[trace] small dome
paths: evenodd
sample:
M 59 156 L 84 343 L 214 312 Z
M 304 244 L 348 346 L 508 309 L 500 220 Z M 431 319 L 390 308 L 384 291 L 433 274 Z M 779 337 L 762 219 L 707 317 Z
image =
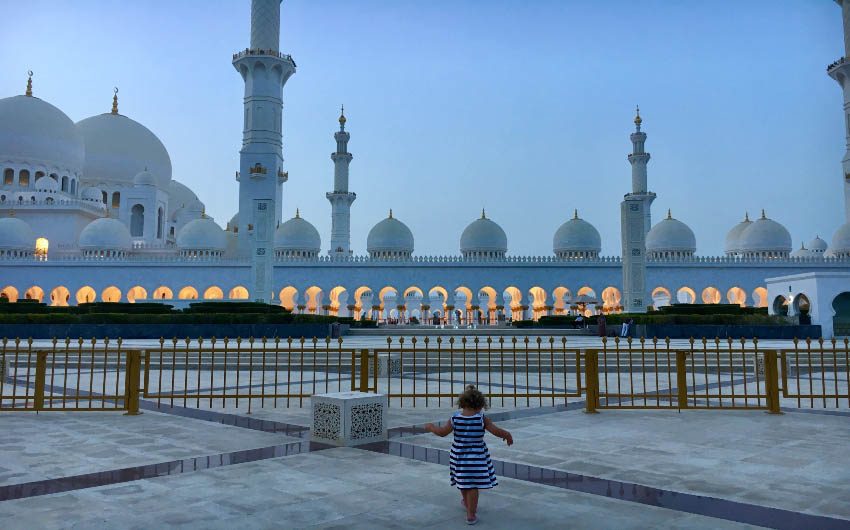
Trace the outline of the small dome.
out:
M 321 246 L 321 240 L 319 232 L 311 223 L 300 217 L 300 213 L 296 212 L 296 216 L 281 224 L 277 229 L 275 233 L 275 250 L 286 251 L 303 252 L 312 255 L 316 255 L 320 252 Z
M 832 240 L 832 244 L 829 249 L 835 257 L 839 257 L 850 256 L 850 221 L 840 226 L 833 236 Z
M 811 250 L 806 248 L 805 245 L 801 244 L 801 247 L 790 254 L 791 257 L 796 258 L 800 258 L 811 257 L 817 255 Z
M 134 176 L 146 169 L 154 176 L 158 187 L 167 191 L 171 180 L 172 168 L 170 158 L 166 149 L 160 140 L 149 130 L 139 123 L 125 116 L 118 114 L 105 113 L 82 120 L 75 125 L 83 137 L 85 148 L 85 162 L 83 170 L 83 181 L 94 183 L 108 183 L 120 186 L 132 185 Z
M 224 251 L 227 246 L 227 239 L 224 230 L 210 218 L 200 218 L 189 222 L 181 228 L 177 235 L 176 241 L 177 245 L 180 250 L 203 250 Z
M 597 255 L 601 250 L 601 238 L 599 233 L 592 224 L 578 217 L 577 209 L 573 218 L 562 224 L 557 230 L 553 238 L 553 250 L 556 255 L 562 255 L 568 253 L 585 253 L 593 255 Z
M 0 100 L 0 160 L 6 159 L 51 166 L 77 174 L 81 173 L 84 165 L 84 148 L 83 139 L 72 120 L 56 107 L 36 97 L 28 96 L 14 96 Z
M 817 235 L 813 240 L 809 241 L 807 245 L 806 245 L 809 250 L 817 254 L 823 254 L 828 248 L 828 244 L 822 239 Z
M 756 254 L 767 253 L 783 255 L 788 255 L 791 251 L 792 247 L 791 236 L 787 229 L 781 224 L 766 217 L 762 210 L 762 216 L 746 229 L 742 233 L 740 239 L 740 251 L 745 254 Z
M 369 232 L 367 238 L 367 251 L 374 257 L 378 257 L 401 256 L 406 257 L 413 253 L 414 247 L 414 238 L 410 229 L 402 222 L 394 218 L 390 209 L 389 217 L 377 223 Z
M 49 176 L 45 176 L 38 178 L 35 182 L 35 187 L 36 191 L 47 192 L 58 192 L 60 189 L 60 185 L 56 180 Z
M 749 219 L 748 214 L 745 214 L 745 219 L 734 226 L 727 234 L 725 240 L 725 254 L 736 254 L 740 252 L 740 240 L 741 234 L 753 223 Z
M 134 176 L 133 181 L 134 186 L 156 186 L 156 179 L 151 173 L 145 170 L 140 172 Z
M 126 226 L 119 220 L 112 218 L 101 218 L 93 221 L 84 227 L 79 236 L 79 247 L 84 250 L 130 250 L 131 246 L 131 236 Z
M 168 204 L 168 209 L 169 217 L 179 209 L 195 201 L 198 201 L 198 198 L 192 190 L 180 182 L 175 180 L 170 180 L 167 191 L 169 197 Z
M 103 193 L 101 189 L 96 187 L 90 186 L 81 188 L 80 197 L 84 200 L 94 201 L 103 203 Z
M 23 220 L 13 217 L 0 218 L 0 250 L 33 251 L 35 246 L 35 237 L 29 225 Z
M 685 223 L 673 218 L 668 209 L 668 216 L 651 228 L 646 238 L 646 251 L 656 257 L 667 257 L 662 254 L 673 254 L 669 257 L 691 256 L 696 250 L 696 241 L 694 233 Z
M 504 231 L 497 223 L 487 218 L 485 213 L 482 209 L 482 214 L 480 218 L 475 220 L 466 227 L 462 233 L 460 240 L 460 251 L 465 256 L 480 254 L 494 254 L 503 257 L 507 250 L 507 237 Z

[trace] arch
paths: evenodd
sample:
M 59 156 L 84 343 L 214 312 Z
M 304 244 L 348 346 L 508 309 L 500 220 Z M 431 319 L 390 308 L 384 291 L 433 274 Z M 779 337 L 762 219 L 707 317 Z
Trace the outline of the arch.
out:
M 603 309 L 610 311 L 619 311 L 621 307 L 621 302 L 622 296 L 620 290 L 613 286 L 608 286 L 603 290 L 601 295 L 603 302 Z
M 532 309 L 532 319 L 536 321 L 542 316 L 546 315 L 547 299 L 547 294 L 545 290 L 538 286 L 534 286 L 529 289 L 529 294 L 531 298 L 531 304 L 529 304 Z
M 330 310 L 332 314 L 338 315 L 341 309 L 340 304 L 341 304 L 340 297 L 344 294 L 343 298 L 348 299 L 346 287 L 340 286 L 336 286 L 331 289 L 329 293 L 329 304 L 332 308 Z M 347 308 L 341 308 L 344 310 Z
M 169 300 L 173 298 L 173 293 L 171 289 L 166 286 L 160 286 L 153 292 L 153 299 L 158 300 L 168 299 Z
M 295 301 L 297 297 L 298 293 L 297 289 L 292 286 L 286 286 L 280 290 L 279 295 L 280 305 L 286 309 L 290 311 L 294 310 L 296 305 Z
M 229 290 L 228 297 L 230 299 L 244 300 L 249 299 L 249 292 L 244 286 L 238 285 Z
M 462 294 L 466 299 L 466 303 L 465 308 L 468 309 L 473 305 L 473 295 L 472 291 L 469 287 L 463 286 L 459 286 L 455 288 L 455 297 L 457 298 L 458 293 Z
M 38 258 L 45 259 L 47 258 L 49 249 L 49 240 L 44 237 L 37 237 L 35 244 L 35 254 Z
M 353 316 L 357 320 L 364 318 L 371 318 L 371 310 L 373 294 L 371 290 L 368 286 L 360 286 L 354 290 L 354 299 L 352 303 L 355 307 Z
M 103 302 L 120 302 L 122 293 L 116 286 L 109 286 L 102 291 L 101 298 Z
M 691 304 L 695 303 L 697 299 L 695 291 L 691 288 L 687 286 L 684 286 L 677 290 L 676 297 L 677 303 L 684 304 Z
M 76 179 L 72 179 L 71 182 L 70 189 L 70 193 L 73 195 L 75 195 L 77 190 L 77 183 Z
M 19 294 L 18 291 L 14 286 L 9 285 L 4 287 L 0 291 L 0 298 L 4 298 L 10 302 L 15 303 L 18 299 Z
M 143 287 L 136 285 L 138 286 L 131 287 L 127 292 L 127 301 L 130 303 L 135 303 L 136 300 L 144 300 L 148 298 L 147 291 Z
M 384 299 L 386 293 L 392 291 L 392 292 L 397 294 L 398 292 L 399 291 L 395 288 L 391 286 L 386 286 L 379 290 L 378 296 L 381 301 Z
M 768 308 L 768 290 L 764 287 L 757 287 L 753 292 L 753 298 L 755 307 L 762 308 Z
M 799 293 L 794 297 L 792 305 L 795 315 L 806 314 L 810 313 L 811 306 L 809 298 L 803 293 Z
M 850 335 L 850 292 L 842 292 L 834 298 L 831 305 L 834 311 L 833 322 L 833 334 L 836 336 L 846 336 Z
M 554 303 L 553 304 L 556 314 L 560 314 L 568 312 L 570 303 L 572 300 L 572 295 L 570 289 L 564 286 L 559 286 L 552 290 Z
M 50 296 L 51 306 L 61 307 L 65 307 L 69 305 L 70 297 L 70 292 L 66 287 L 62 286 L 58 286 L 51 291 Z
M 102 191 L 102 200 L 103 204 L 107 204 L 108 202 L 108 195 L 106 191 Z
M 729 289 L 726 294 L 727 301 L 732 304 L 737 304 L 742 307 L 746 307 L 746 291 L 739 287 L 736 286 Z
M 156 239 L 162 239 L 164 230 L 164 209 L 160 206 L 157 212 L 157 230 Z
M 522 293 L 518 287 L 512 285 L 505 288 L 503 292 L 503 298 L 505 298 L 506 304 L 506 312 L 509 309 L 512 320 L 523 320 L 523 314 L 522 305 L 523 307 Z M 509 298 L 511 302 L 507 302 Z
M 773 313 L 777 315 L 786 316 L 788 315 L 789 302 L 787 298 L 783 295 L 779 295 L 775 297 L 772 305 Z
M 403 295 L 406 299 L 411 292 L 415 292 L 419 294 L 420 298 L 424 296 L 422 289 L 416 286 L 411 286 L 404 290 Z
M 583 296 L 595 300 L 597 296 L 595 290 L 588 286 L 582 286 L 577 292 L 578 298 Z
M 143 237 L 144 227 L 144 206 L 140 204 L 136 204 L 131 207 L 130 226 L 130 232 L 132 237 Z
M 701 294 L 701 298 L 703 303 L 708 304 L 719 304 L 721 300 L 721 294 L 719 290 L 712 286 L 704 288 Z
M 14 185 L 14 170 L 10 168 L 6 168 L 4 171 L 3 184 L 6 186 L 10 186 Z
M 183 300 L 198 300 L 198 291 L 194 287 L 190 286 L 182 287 L 178 293 L 178 299 Z
M 668 288 L 662 286 L 658 286 L 652 291 L 651 296 L 654 308 L 658 308 L 670 305 L 672 300 L 672 296 Z
M 317 313 L 321 309 L 323 294 L 323 290 L 319 287 L 314 285 L 305 290 L 305 301 L 306 310 L 311 313 Z
M 38 286 L 32 286 L 25 291 L 24 298 L 30 300 L 36 300 L 40 303 L 44 297 L 44 293 L 43 289 Z
M 77 290 L 75 297 L 78 304 L 88 303 L 92 303 L 96 301 L 96 293 L 94 289 L 90 286 L 86 285 Z
M 30 172 L 25 169 L 19 171 L 19 175 L 18 184 L 21 187 L 28 187 L 30 183 Z
M 224 294 L 221 288 L 214 285 L 209 287 L 204 291 L 203 298 L 206 300 L 220 300 L 224 298 Z
M 112 194 L 111 208 L 116 209 L 120 207 L 121 197 L 120 192 L 116 191 Z
M 70 191 L 69 190 L 69 180 L 67 176 L 63 176 L 61 180 L 61 191 L 66 192 Z

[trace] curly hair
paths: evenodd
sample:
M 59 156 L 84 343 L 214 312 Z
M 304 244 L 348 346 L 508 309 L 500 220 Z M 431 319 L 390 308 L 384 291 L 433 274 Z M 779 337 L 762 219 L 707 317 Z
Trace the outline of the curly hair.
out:
M 457 398 L 457 406 L 460 408 L 466 408 L 476 410 L 487 409 L 489 405 L 486 397 L 473 385 L 467 385 L 463 393 Z

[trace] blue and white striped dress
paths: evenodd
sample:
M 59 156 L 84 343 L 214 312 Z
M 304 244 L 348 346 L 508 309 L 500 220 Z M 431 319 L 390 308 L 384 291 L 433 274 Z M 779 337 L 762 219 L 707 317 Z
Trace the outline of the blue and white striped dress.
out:
M 459 410 L 451 419 L 454 434 L 454 438 L 450 454 L 450 468 L 451 484 L 460 489 L 487 489 L 498 485 L 490 455 L 484 439 L 485 430 L 484 425 L 484 416 L 480 412 L 472 416 L 463 416 Z

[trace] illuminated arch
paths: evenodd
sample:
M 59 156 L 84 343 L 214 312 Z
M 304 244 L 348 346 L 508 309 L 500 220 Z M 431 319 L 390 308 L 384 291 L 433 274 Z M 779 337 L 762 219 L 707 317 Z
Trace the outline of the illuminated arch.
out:
M 69 305 L 70 297 L 70 292 L 66 287 L 62 286 L 58 286 L 52 290 L 50 294 L 51 306 L 61 307 L 65 307 Z
M 287 286 L 280 290 L 279 295 L 280 305 L 286 309 L 290 311 L 294 311 L 296 303 L 295 302 L 298 292 L 296 288 L 292 286 Z
M 101 294 L 101 298 L 103 302 L 108 302 L 115 303 L 120 302 L 122 295 L 122 291 L 115 286 L 109 286 L 103 290 Z
M 205 291 L 203 296 L 205 300 L 220 300 L 224 298 L 224 294 L 221 288 L 217 286 L 213 285 L 213 286 L 208 287 Z
M 712 286 L 704 288 L 701 294 L 701 298 L 703 303 L 708 304 L 719 304 L 721 300 L 721 294 L 719 290 Z
M 314 285 L 305 290 L 305 303 L 307 311 L 311 313 L 317 313 L 321 308 L 324 291 L 319 287 Z
M 567 312 L 572 297 L 571 292 L 566 286 L 558 286 L 552 291 L 555 311 L 558 314 Z
M 90 286 L 83 286 L 76 292 L 75 297 L 78 304 L 91 303 L 96 302 L 96 293 L 94 289 Z
M 603 302 L 603 307 L 610 311 L 618 310 L 621 305 L 621 292 L 616 287 L 610 286 L 604 289 L 601 295 Z
M 768 290 L 764 287 L 757 287 L 753 292 L 753 298 L 755 307 L 764 308 L 768 307 Z
M 148 297 L 147 292 L 143 287 L 139 286 L 135 286 L 130 288 L 127 292 L 127 301 L 130 303 L 135 303 L 136 300 L 144 300 Z
M 242 300 L 249 299 L 249 294 L 248 290 L 243 286 L 239 285 L 234 287 L 230 290 L 228 294 L 228 298 L 234 300 Z
M 17 302 L 19 294 L 17 289 L 13 286 L 9 285 L 0 290 L 0 297 L 4 297 L 10 302 Z
M 687 286 L 683 286 L 677 291 L 676 298 L 678 303 L 685 304 L 692 304 L 696 302 L 696 295 L 695 291 L 691 288 Z
M 168 299 L 173 299 L 173 293 L 171 289 L 166 286 L 160 286 L 155 290 L 153 294 L 153 298 L 157 300 Z
M 40 303 L 44 297 L 44 293 L 43 289 L 38 286 L 32 286 L 25 292 L 24 297 L 25 299 L 36 300 Z
M 198 300 L 198 291 L 194 287 L 190 286 L 185 286 L 179 291 L 178 295 L 178 299 L 183 300 Z
M 746 291 L 739 287 L 736 286 L 729 289 L 726 294 L 726 297 L 729 303 L 733 304 L 737 304 L 742 307 L 746 307 Z
M 336 286 L 331 289 L 329 293 L 329 304 L 332 308 L 330 310 L 332 314 L 338 315 L 340 310 L 340 305 L 341 303 L 340 298 L 343 294 L 347 293 L 347 289 L 342 286 Z
M 522 308 L 523 302 L 522 293 L 518 287 L 514 286 L 507 286 L 502 293 L 506 301 L 506 312 L 509 308 L 512 320 L 523 320 Z M 509 304 L 507 300 L 510 299 Z
M 653 306 L 656 308 L 667 306 L 671 304 L 672 298 L 671 292 L 667 288 L 662 286 L 658 286 L 652 291 L 651 295 L 653 302 Z

